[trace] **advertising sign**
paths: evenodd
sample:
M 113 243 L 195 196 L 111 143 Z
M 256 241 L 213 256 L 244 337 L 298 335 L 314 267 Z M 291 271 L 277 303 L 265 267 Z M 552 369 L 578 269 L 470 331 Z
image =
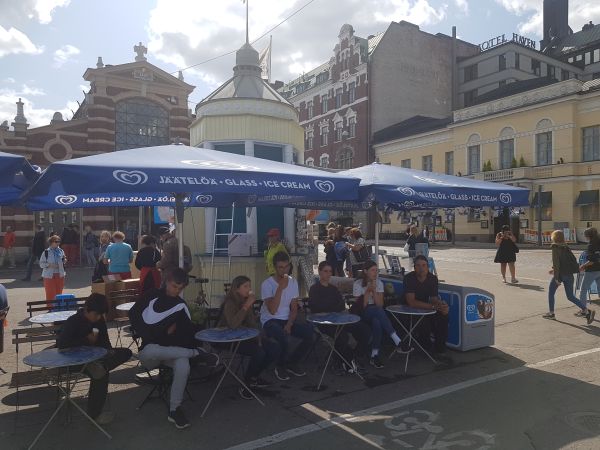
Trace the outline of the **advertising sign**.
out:
M 494 299 L 485 295 L 477 293 L 467 294 L 465 298 L 465 324 L 472 324 L 481 322 L 485 322 L 493 320 L 494 314 Z

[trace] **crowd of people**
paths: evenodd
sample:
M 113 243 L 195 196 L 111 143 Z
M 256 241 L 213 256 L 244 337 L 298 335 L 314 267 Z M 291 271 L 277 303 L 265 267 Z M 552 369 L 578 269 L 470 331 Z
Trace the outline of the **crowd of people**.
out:
M 161 275 L 159 270 L 166 271 L 179 266 L 178 242 L 174 232 L 168 227 L 159 227 L 158 232 L 158 239 L 151 235 L 143 235 L 140 239 L 139 250 L 135 256 L 131 245 L 125 241 L 125 234 L 120 231 L 111 232 L 107 230 L 100 231 L 99 239 L 88 225 L 84 239 L 86 247 L 85 259 L 88 267 L 93 267 L 92 282 L 103 282 L 108 279 L 119 280 L 126 280 L 132 277 L 130 264 L 133 263 L 140 272 L 140 294 L 161 286 Z M 34 261 L 38 258 L 47 301 L 51 301 L 63 292 L 66 270 L 74 251 L 68 244 L 64 244 L 63 238 L 55 234 L 51 235 L 44 244 L 45 235 L 39 226 L 33 240 L 31 254 L 28 264 L 28 271 L 24 281 L 30 281 Z M 184 268 L 187 273 L 192 269 L 190 249 L 185 246 Z
M 318 280 L 309 289 L 307 303 L 301 299 L 298 282 L 291 274 L 291 259 L 277 229 L 269 229 L 265 260 L 268 276 L 260 285 L 262 304 L 257 308 L 257 296 L 253 291 L 251 279 L 243 274 L 234 278 L 224 299 L 217 326 L 233 329 L 243 327 L 259 329 L 259 337 L 240 343 L 239 353 L 250 358 L 243 375 L 249 388 L 268 388 L 271 384 L 263 374 L 271 369 L 275 378 L 282 381 L 307 375 L 301 364 L 315 343 L 319 332 L 335 339 L 334 346 L 341 356 L 337 369 L 342 373 L 365 373 L 367 365 L 377 370 L 385 366 L 380 352 L 387 343 L 395 353 L 408 353 L 412 350 L 385 310 L 383 284 L 376 264 L 370 257 L 359 227 L 346 228 L 331 223 L 325 245 L 326 259 L 318 264 Z M 138 356 L 144 370 L 165 366 L 172 369 L 168 420 L 180 429 L 191 426 L 181 405 L 190 371 L 198 365 L 213 367 L 219 363 L 218 344 L 211 354 L 194 337 L 200 326 L 192 322 L 189 309 L 181 295 L 189 280 L 190 260 L 184 268 L 179 268 L 178 241 L 173 231 L 163 226 L 156 237 L 149 235 L 142 236 L 136 258 L 122 231 L 102 231 L 98 240 L 98 256 L 94 255 L 95 275 L 101 272 L 124 279 L 131 278 L 130 263 L 134 262 L 140 273 L 140 297 L 128 314 L 133 328 L 141 340 Z M 108 355 L 84 369 L 92 380 L 88 398 L 88 413 L 100 424 L 111 422 L 113 414 L 102 411 L 107 394 L 109 372 L 130 358 L 131 350 L 112 347 L 104 318 L 108 310 L 106 297 L 93 293 L 78 312 L 67 320 L 58 338 L 58 348 L 65 348 L 83 345 L 101 346 L 108 350 Z M 558 230 L 552 234 L 552 276 L 548 292 L 549 312 L 544 318 L 554 319 L 555 292 L 562 283 L 568 299 L 580 308 L 578 314 L 591 323 L 596 312 L 587 307 L 587 290 L 592 283 L 600 280 L 600 238 L 596 229 L 590 228 L 584 233 L 589 241 L 585 262 L 580 265 L 566 243 L 563 232 Z M 404 295 L 400 301 L 411 307 L 436 312 L 425 317 L 413 334 L 423 348 L 439 356 L 446 351 L 449 321 L 449 306 L 440 299 L 438 278 L 430 272 L 427 256 L 412 253 L 413 270 L 404 275 Z M 41 250 L 39 257 L 47 298 L 52 300 L 62 289 L 68 257 L 61 245 L 61 237 L 54 235 L 48 239 L 48 247 Z M 350 313 L 360 316 L 360 321 L 344 327 L 341 333 L 334 335 L 334 328 L 301 320 L 307 306 L 309 313 L 347 312 L 347 301 L 332 281 L 333 276 L 354 277 Z M 505 281 L 507 267 L 515 284 L 516 237 L 507 228 L 496 236 L 497 251 L 496 262 L 502 264 L 502 276 Z M 415 226 L 411 226 L 406 249 L 414 253 L 416 244 L 428 242 Z M 574 274 L 584 272 L 581 300 L 573 295 Z M 245 399 L 253 398 L 248 389 L 240 386 L 239 395 Z M 289 337 L 295 337 L 298 344 L 290 345 Z
M 307 304 L 301 299 L 297 280 L 290 273 L 290 257 L 287 251 L 279 251 L 268 260 L 274 271 L 260 285 L 262 304 L 256 309 L 257 297 L 252 288 L 252 280 L 246 276 L 237 276 L 232 281 L 221 308 L 217 326 L 229 328 L 249 327 L 259 329 L 259 337 L 241 343 L 238 352 L 250 358 L 243 375 L 248 388 L 267 388 L 272 385 L 264 375 L 266 370 L 272 370 L 275 378 L 282 381 L 307 375 L 301 364 L 317 340 L 317 331 L 335 338 L 332 327 L 322 326 L 316 330 L 310 322 L 300 319 L 306 306 L 311 313 L 347 311 L 346 302 L 337 287 L 330 283 L 335 268 L 329 261 L 322 261 L 318 267 L 319 280 L 310 288 Z M 198 365 L 213 367 L 219 363 L 218 344 L 215 353 L 207 352 L 194 336 L 200 327 L 191 321 L 189 309 L 180 295 L 190 279 L 184 269 L 161 267 L 160 272 L 146 271 L 152 280 L 129 312 L 131 325 L 141 340 L 138 356 L 145 371 L 164 365 L 172 369 L 172 383 L 170 388 L 168 420 L 180 429 L 191 426 L 181 405 L 190 371 Z M 381 350 L 387 339 L 395 352 L 406 353 L 410 351 L 385 312 L 383 300 L 383 286 L 374 261 L 367 261 L 354 283 L 354 301 L 351 311 L 363 320 L 344 328 L 335 340 L 334 346 L 346 360 L 337 365 L 341 373 L 364 373 L 367 364 L 378 370 L 384 366 Z M 88 401 L 88 413 L 101 424 L 112 420 L 112 413 L 101 412 L 106 396 L 109 371 L 131 358 L 131 352 L 125 349 L 113 349 L 108 337 L 103 317 L 107 310 L 106 299 L 102 295 L 92 294 L 78 313 L 68 319 L 57 342 L 60 348 L 84 345 L 102 346 L 109 350 L 107 356 L 85 370 L 92 380 Z M 444 323 L 447 331 L 447 306 L 439 300 L 437 278 L 429 273 L 426 259 L 418 255 L 415 259 L 415 271 L 407 275 L 406 300 L 408 304 L 438 311 L 423 326 L 422 332 L 416 336 L 428 350 L 442 353 L 445 349 Z M 147 235 L 137 256 L 151 265 L 163 262 L 152 238 Z M 238 394 L 245 399 L 251 399 L 253 394 L 241 386 Z M 288 337 L 296 337 L 297 343 L 292 346 Z M 435 338 L 433 344 L 429 336 L 433 330 Z M 113 233 L 114 245 L 120 246 Z M 173 239 L 160 235 L 163 240 Z

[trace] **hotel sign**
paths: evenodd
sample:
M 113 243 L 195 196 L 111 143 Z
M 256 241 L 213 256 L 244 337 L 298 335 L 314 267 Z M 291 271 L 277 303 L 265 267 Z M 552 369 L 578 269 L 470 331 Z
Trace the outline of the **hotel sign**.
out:
M 507 39 L 506 35 L 504 34 L 493 38 L 480 44 L 479 46 L 481 51 L 486 51 L 503 44 L 509 42 L 513 42 L 518 44 L 532 49 L 536 49 L 536 41 L 517 34 L 512 32 L 512 39 Z

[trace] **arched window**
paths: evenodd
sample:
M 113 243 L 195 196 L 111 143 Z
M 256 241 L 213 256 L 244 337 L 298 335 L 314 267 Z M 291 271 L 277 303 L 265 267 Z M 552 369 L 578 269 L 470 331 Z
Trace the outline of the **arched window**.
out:
M 515 154 L 514 137 L 515 133 L 513 127 L 506 127 L 501 130 L 500 134 L 499 149 L 499 169 L 507 169 L 513 167 L 513 161 L 515 158 Z
M 477 134 L 472 134 L 469 138 L 467 142 L 467 173 L 470 175 L 477 173 L 481 171 L 481 154 L 480 143 L 481 137 Z
M 307 166 L 314 167 L 314 158 L 307 158 L 305 161 L 305 165 Z
M 150 146 L 165 145 L 170 143 L 169 134 L 169 112 L 164 108 L 153 102 L 143 99 L 136 99 L 123 100 L 116 105 L 116 114 L 115 149 L 119 150 Z
M 553 163 L 552 145 L 553 147 L 552 138 L 552 131 L 542 131 L 535 134 L 536 165 L 549 165 Z M 544 119 L 539 121 L 536 127 L 536 130 L 546 130 L 552 127 L 552 122 L 548 119 Z
M 329 155 L 327 154 L 322 154 L 320 157 L 320 167 L 324 168 L 328 168 L 329 166 Z

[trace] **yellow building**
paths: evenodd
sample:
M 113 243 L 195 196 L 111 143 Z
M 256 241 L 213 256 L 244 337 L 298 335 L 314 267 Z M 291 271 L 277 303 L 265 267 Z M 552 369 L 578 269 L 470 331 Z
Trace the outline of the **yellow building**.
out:
M 518 230 L 522 237 L 533 237 L 526 229 L 537 230 L 537 188 L 542 187 L 542 231 L 548 231 L 558 228 L 576 229 L 580 241 L 584 228 L 591 226 L 600 227 L 599 191 L 600 187 L 600 80 L 585 82 L 572 79 L 551 84 L 455 111 L 451 119 L 414 118 L 394 126 L 374 136 L 376 155 L 380 162 L 417 169 L 470 177 L 480 180 L 506 183 L 531 189 L 531 207 L 524 208 L 520 215 L 512 216 L 510 222 L 514 231 Z M 508 211 L 499 217 L 492 211 L 467 210 L 456 215 L 456 239 L 489 242 L 502 224 L 508 222 Z M 384 231 L 404 231 L 406 225 L 392 220 L 390 224 L 384 225 Z
M 304 131 L 298 121 L 298 114 L 295 108 L 262 78 L 258 52 L 247 43 L 237 51 L 233 77 L 197 105 L 196 118 L 190 126 L 190 145 L 236 154 L 251 156 L 292 164 L 303 164 Z M 256 208 L 190 208 L 186 213 L 184 224 L 184 240 L 191 243 L 201 276 L 211 278 L 208 288 L 211 304 L 218 304 L 223 294 L 223 285 L 236 275 L 243 274 L 253 279 L 255 291 L 267 276 L 263 254 L 265 248 L 267 231 L 272 228 L 278 228 L 285 243 L 292 252 L 296 243 L 295 209 L 276 207 L 260 207 Z M 244 255 L 230 260 L 229 238 L 231 233 L 244 235 Z

